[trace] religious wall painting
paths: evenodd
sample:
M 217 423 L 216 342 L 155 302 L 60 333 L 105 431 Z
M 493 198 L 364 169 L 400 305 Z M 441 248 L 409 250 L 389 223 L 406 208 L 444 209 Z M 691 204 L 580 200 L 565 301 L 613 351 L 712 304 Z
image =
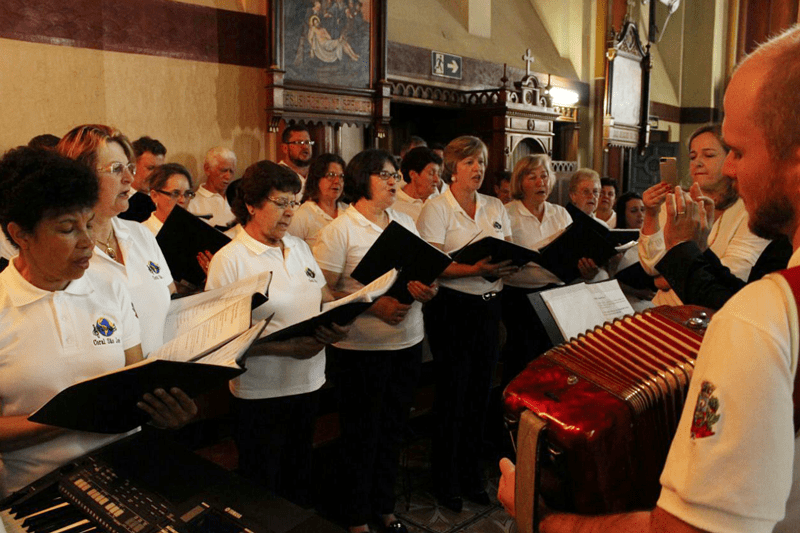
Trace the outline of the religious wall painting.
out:
M 370 38 L 372 18 L 372 0 L 291 0 L 283 3 L 284 37 L 283 41 L 285 77 L 287 81 L 298 81 L 326 85 L 356 88 L 370 88 Z

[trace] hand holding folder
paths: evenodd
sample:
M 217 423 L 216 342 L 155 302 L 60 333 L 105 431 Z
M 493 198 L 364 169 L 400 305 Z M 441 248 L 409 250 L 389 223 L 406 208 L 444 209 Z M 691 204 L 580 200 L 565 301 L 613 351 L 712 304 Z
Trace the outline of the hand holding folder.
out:
M 426 285 L 431 285 L 434 281 L 452 262 L 452 258 L 393 220 L 370 248 L 351 274 L 352 278 L 366 285 L 393 268 L 400 272 L 396 281 L 386 294 L 395 298 L 401 303 L 409 304 L 415 301 L 406 288 L 409 281 L 419 281 Z

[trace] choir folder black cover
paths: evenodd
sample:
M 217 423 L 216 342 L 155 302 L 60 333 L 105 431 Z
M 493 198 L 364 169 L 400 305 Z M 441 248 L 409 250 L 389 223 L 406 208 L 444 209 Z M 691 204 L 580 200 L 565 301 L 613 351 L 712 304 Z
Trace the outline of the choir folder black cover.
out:
M 399 272 L 398 278 L 387 294 L 407 305 L 414 301 L 406 288 L 408 281 L 419 281 L 429 286 L 452 262 L 450 256 L 425 241 L 395 221 L 392 221 L 370 248 L 351 274 L 352 278 L 366 285 L 395 267 Z
M 203 287 L 206 277 L 197 260 L 198 253 L 208 251 L 213 254 L 230 242 L 230 238 L 191 213 L 176 205 L 165 221 L 163 226 L 157 235 L 156 239 L 167 261 L 173 278 L 177 281 L 187 281 L 197 287 Z

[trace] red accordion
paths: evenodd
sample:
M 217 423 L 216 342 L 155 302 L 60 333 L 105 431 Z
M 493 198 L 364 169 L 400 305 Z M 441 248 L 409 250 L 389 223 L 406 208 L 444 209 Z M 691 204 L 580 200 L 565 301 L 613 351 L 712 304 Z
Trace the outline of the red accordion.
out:
M 512 423 L 520 422 L 517 432 L 517 515 L 530 514 L 539 494 L 552 509 L 591 514 L 648 508 L 654 505 L 660 492 L 659 477 L 681 414 L 692 372 L 710 311 L 695 306 L 657 308 L 606 324 L 550 350 L 534 361 L 506 387 L 504 395 L 507 420 Z M 530 525 L 536 529 L 536 519 L 532 516 Z

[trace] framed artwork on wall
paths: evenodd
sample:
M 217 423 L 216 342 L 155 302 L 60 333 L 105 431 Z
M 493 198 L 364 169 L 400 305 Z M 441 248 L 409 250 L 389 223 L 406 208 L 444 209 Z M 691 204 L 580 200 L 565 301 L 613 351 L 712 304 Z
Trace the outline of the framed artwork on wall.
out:
M 373 27 L 375 23 L 373 0 L 291 0 L 280 2 L 282 6 L 283 50 L 282 64 L 287 82 L 311 83 L 317 85 L 365 89 L 370 88 L 371 80 L 370 76 Z

